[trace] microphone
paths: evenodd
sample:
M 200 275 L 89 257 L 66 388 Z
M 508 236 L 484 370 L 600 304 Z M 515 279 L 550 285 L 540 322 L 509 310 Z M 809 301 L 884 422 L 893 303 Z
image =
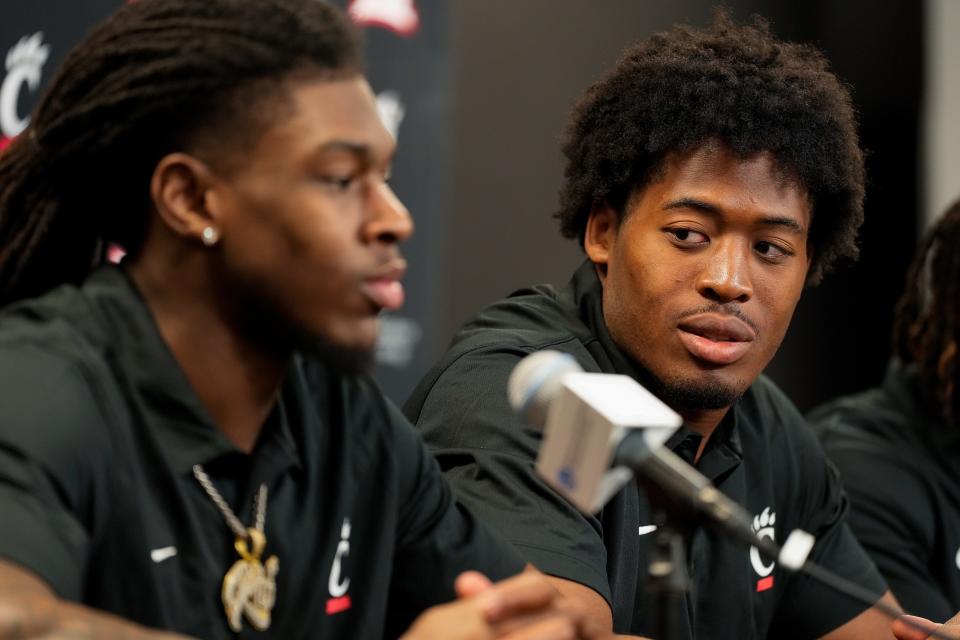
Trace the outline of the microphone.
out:
M 534 352 L 521 360 L 510 374 L 507 393 L 510 405 L 527 424 L 543 430 L 543 439 L 536 465 L 537 472 L 551 487 L 584 513 L 595 513 L 636 474 L 667 510 L 678 504 L 771 559 L 787 571 L 799 571 L 842 594 L 898 620 L 903 611 L 880 600 L 880 596 L 833 573 L 807 559 L 815 542 L 813 535 L 798 529 L 791 532 L 781 547 L 768 538 L 759 538 L 753 531 L 750 515 L 738 504 L 723 494 L 703 475 L 663 445 L 683 423 L 680 416 L 633 379 L 625 375 L 584 372 L 571 355 L 549 350 Z M 907 617 L 903 624 L 928 633 L 930 638 L 949 638 L 942 631 L 927 631 Z
M 682 423 L 682 418 L 628 376 L 585 373 L 571 356 L 554 351 L 541 351 L 526 357 L 513 369 L 508 384 L 508 394 L 511 405 L 527 423 L 545 431 L 536 465 L 538 473 L 557 491 L 584 513 L 597 512 L 632 476 L 633 471 L 628 465 L 615 463 L 616 449 L 628 430 L 637 426 L 649 427 L 637 433 L 648 442 L 651 450 L 660 447 Z
M 537 472 L 550 486 L 584 513 L 595 513 L 636 474 L 652 489 L 652 496 L 669 509 L 680 505 L 688 513 L 705 518 L 748 546 L 753 546 L 769 557 L 776 558 L 780 550 L 767 538 L 759 538 L 752 529 L 752 519 L 745 509 L 716 489 L 708 479 L 663 445 L 682 424 L 682 417 L 627 375 L 583 372 L 572 356 L 554 351 L 538 351 L 524 358 L 512 371 L 508 384 L 508 397 L 511 405 L 524 421 L 543 430 L 544 434 L 536 465 Z M 813 543 L 812 537 L 802 555 L 804 560 Z

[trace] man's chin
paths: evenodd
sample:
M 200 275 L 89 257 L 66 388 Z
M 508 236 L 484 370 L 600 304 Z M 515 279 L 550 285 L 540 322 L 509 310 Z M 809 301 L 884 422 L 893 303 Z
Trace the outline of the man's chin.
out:
M 348 344 L 319 333 L 295 327 L 291 324 L 286 324 L 282 330 L 269 332 L 274 337 L 283 336 L 273 344 L 283 352 L 296 351 L 307 357 L 317 359 L 338 372 L 347 375 L 355 375 L 367 373 L 373 368 L 375 352 L 375 341 L 360 340 L 353 344 Z
M 689 379 L 679 378 L 657 379 L 654 384 L 656 388 L 651 390 L 668 405 L 677 410 L 687 409 L 702 410 L 710 410 L 721 409 L 731 406 L 744 392 L 743 385 L 730 383 L 708 377 L 701 379 Z
M 299 350 L 305 355 L 317 358 L 338 372 L 349 375 L 357 375 L 369 372 L 373 366 L 375 352 L 373 348 L 361 347 L 350 347 L 337 344 L 323 336 L 310 336 L 300 340 Z
M 375 315 L 367 315 L 331 322 L 329 318 L 332 314 L 301 317 L 280 313 L 286 306 L 271 296 L 262 294 L 263 288 L 253 281 L 239 280 L 229 284 L 230 298 L 233 302 L 234 318 L 245 331 L 247 336 L 266 351 L 285 359 L 295 352 L 318 359 L 339 372 L 350 375 L 365 373 L 373 368 L 376 341 L 379 331 L 379 318 Z M 326 316 L 326 323 L 320 320 Z

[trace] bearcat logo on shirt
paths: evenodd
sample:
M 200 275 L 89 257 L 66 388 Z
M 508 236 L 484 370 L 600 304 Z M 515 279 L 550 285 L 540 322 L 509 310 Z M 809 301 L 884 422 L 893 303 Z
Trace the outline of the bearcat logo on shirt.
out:
M 29 116 L 21 117 L 18 111 L 18 105 L 22 89 L 25 84 L 31 91 L 37 91 L 41 80 L 43 67 L 49 57 L 50 46 L 43 43 L 43 32 L 37 32 L 28 36 L 24 36 L 8 51 L 5 61 L 6 75 L 0 87 L 0 149 L 8 145 L 11 140 L 25 130 L 29 123 Z
M 358 25 L 365 26 L 375 26 L 385 28 L 403 37 L 410 37 L 418 31 L 420 26 L 420 17 L 413 0 L 351 0 L 347 12 Z
M 761 592 L 770 589 L 774 586 L 774 578 L 772 574 L 775 564 L 774 560 L 765 565 L 758 548 L 751 546 L 749 551 L 751 564 L 754 570 L 761 578 L 756 585 L 756 591 Z M 755 515 L 752 527 L 758 538 L 768 538 L 775 541 L 775 532 L 774 527 L 776 520 L 776 513 L 771 511 L 771 507 L 767 507 L 759 514 Z
M 332 615 L 349 609 L 352 604 L 351 599 L 347 592 L 350 585 L 350 578 L 343 576 L 344 572 L 343 567 L 344 560 L 349 554 L 351 526 L 349 519 L 345 518 L 341 528 L 341 538 L 336 550 L 328 582 L 328 589 L 330 596 L 326 604 L 326 614 Z

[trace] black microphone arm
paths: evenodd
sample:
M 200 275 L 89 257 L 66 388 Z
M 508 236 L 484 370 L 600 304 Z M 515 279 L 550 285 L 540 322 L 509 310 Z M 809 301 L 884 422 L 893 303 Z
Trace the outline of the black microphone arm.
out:
M 781 550 L 769 539 L 758 537 L 752 527 L 752 519 L 744 508 L 721 492 L 703 475 L 668 448 L 662 447 L 652 451 L 646 443 L 641 430 L 630 430 L 623 437 L 616 449 L 612 466 L 622 466 L 632 470 L 639 477 L 693 514 L 718 527 L 746 546 L 753 546 L 770 559 L 777 559 Z
M 769 538 L 760 538 L 753 530 L 751 517 L 743 507 L 719 491 L 705 476 L 662 444 L 665 439 L 649 438 L 644 432 L 667 425 L 662 416 L 651 410 L 647 417 L 660 415 L 660 420 L 623 423 L 623 416 L 610 418 L 612 405 L 650 405 L 651 395 L 645 390 L 622 387 L 613 395 L 603 395 L 600 386 L 579 388 L 579 401 L 563 405 L 564 412 L 551 411 L 560 408 L 558 398 L 571 379 L 580 376 L 622 377 L 609 374 L 585 374 L 572 356 L 554 351 L 539 351 L 525 357 L 514 369 L 510 378 L 508 392 L 510 403 L 527 424 L 550 430 L 552 415 L 562 429 L 559 438 L 562 451 L 586 443 L 595 445 L 610 437 L 606 469 L 629 470 L 644 486 L 652 502 L 688 525 L 703 522 L 716 527 L 744 546 L 756 548 L 761 554 L 787 571 L 802 573 L 843 595 L 897 620 L 903 613 L 899 608 L 883 602 L 880 596 L 808 560 L 815 538 L 800 530 L 791 531 L 782 547 Z M 573 475 L 568 485 L 552 483 L 552 487 L 585 511 L 585 500 L 572 500 Z M 926 633 L 929 638 L 951 639 L 941 631 L 928 632 L 907 617 L 903 623 Z M 569 411 L 583 405 L 592 405 L 596 412 Z M 614 494 L 601 491 L 601 503 Z M 589 420 L 578 429 L 573 428 L 580 419 Z M 565 472 L 561 466 L 550 468 L 554 472 Z M 549 435 L 545 433 L 545 443 L 540 446 L 542 455 Z
M 756 547 L 760 553 L 788 571 L 797 571 L 807 575 L 831 589 L 860 603 L 876 609 L 892 619 L 898 619 L 903 613 L 900 609 L 882 601 L 880 596 L 806 559 L 806 552 L 801 557 L 791 557 L 791 550 L 783 551 L 792 543 L 789 537 L 783 548 L 769 538 L 759 538 L 752 529 L 750 516 L 744 508 L 716 489 L 708 479 L 666 447 L 653 450 L 647 445 L 640 431 L 628 431 L 620 442 L 614 454 L 613 466 L 623 466 L 634 471 L 638 479 L 677 503 L 684 509 L 723 531 L 744 545 Z M 938 631 L 929 632 L 909 619 L 903 619 L 904 623 L 928 634 L 929 638 L 950 640 L 950 636 Z

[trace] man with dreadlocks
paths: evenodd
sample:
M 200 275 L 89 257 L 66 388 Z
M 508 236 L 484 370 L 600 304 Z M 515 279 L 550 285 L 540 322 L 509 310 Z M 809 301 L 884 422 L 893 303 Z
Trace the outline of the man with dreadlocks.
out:
M 579 240 L 588 258 L 565 287 L 539 286 L 519 291 L 481 312 L 458 333 L 450 350 L 427 375 L 405 405 L 406 415 L 420 427 L 462 500 L 495 527 L 570 598 L 582 603 L 599 623 L 620 633 L 650 635 L 663 615 L 680 621 L 679 637 L 891 639 L 890 620 L 770 561 L 713 530 L 699 530 L 687 539 L 691 588 L 674 609 L 662 610 L 645 587 L 657 524 L 646 493 L 634 482 L 618 492 L 597 516 L 583 516 L 536 475 L 534 465 L 541 438 L 512 412 L 504 392 L 511 370 L 528 353 L 548 348 L 570 354 L 585 371 L 630 375 L 674 408 L 686 423 L 666 444 L 755 515 L 756 534 L 782 542 L 794 528 L 816 536 L 812 559 L 892 602 L 881 577 L 845 524 L 846 500 L 837 477 L 800 413 L 762 372 L 780 344 L 804 287 L 818 282 L 838 259 L 854 256 L 863 213 L 864 167 L 850 95 L 815 48 L 777 41 L 761 19 L 739 26 L 722 14 L 709 30 L 678 27 L 628 48 L 615 68 L 587 92 L 574 109 L 563 149 L 567 161 L 558 217 L 563 235 Z
M 401 305 L 404 263 L 397 246 L 412 233 L 411 218 L 385 182 L 395 144 L 379 120 L 351 26 L 340 12 L 315 0 L 139 0 L 123 7 L 72 52 L 35 111 L 30 128 L 0 155 L 0 456 L 0 638 L 173 638 L 149 627 L 205 638 L 394 638 L 409 627 L 409 638 L 490 638 L 509 631 L 570 638 L 579 622 L 546 580 L 533 572 L 493 585 L 473 568 L 497 580 L 522 570 L 523 560 L 458 505 L 416 433 L 361 371 L 374 345 L 379 310 Z M 110 243 L 127 249 L 121 267 L 97 266 Z
M 893 356 L 881 387 L 834 401 L 810 413 L 828 454 L 837 466 L 851 499 L 851 527 L 888 582 L 892 591 L 908 612 L 941 621 L 960 608 L 960 480 L 960 404 L 958 354 L 960 339 L 960 201 L 954 204 L 927 233 L 910 268 L 903 293 L 897 305 L 893 336 Z

